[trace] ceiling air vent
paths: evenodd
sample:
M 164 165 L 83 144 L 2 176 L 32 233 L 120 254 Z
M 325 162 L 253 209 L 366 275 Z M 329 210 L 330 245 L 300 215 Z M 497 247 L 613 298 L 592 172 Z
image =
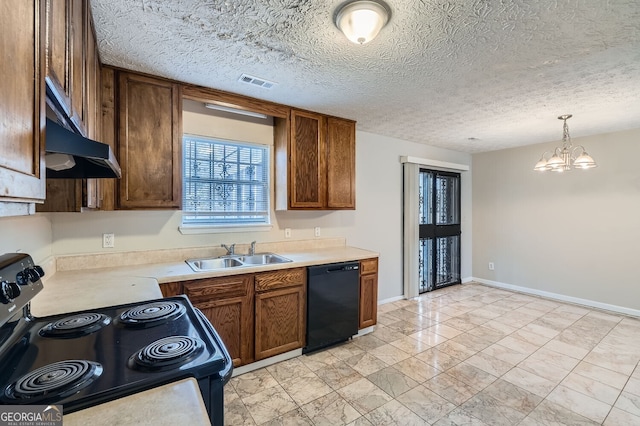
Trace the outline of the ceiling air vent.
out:
M 248 84 L 264 88 L 265 89 L 270 89 L 278 83 L 273 82 L 260 78 L 252 76 L 246 74 L 242 74 L 238 81 Z

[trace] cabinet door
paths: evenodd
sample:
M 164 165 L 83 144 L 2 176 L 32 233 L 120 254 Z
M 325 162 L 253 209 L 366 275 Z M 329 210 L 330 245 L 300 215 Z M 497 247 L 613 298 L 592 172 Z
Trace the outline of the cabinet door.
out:
M 326 171 L 325 144 L 325 120 L 323 115 L 291 110 L 291 123 L 289 188 L 290 208 L 295 209 L 323 208 L 326 204 Z
M 303 347 L 305 339 L 306 305 L 306 298 L 305 285 L 293 287 L 257 293 L 255 297 L 256 313 L 255 326 L 255 349 L 256 361 L 292 350 Z
M 86 135 L 86 125 L 85 121 L 86 99 L 84 92 L 85 74 L 84 54 L 86 10 L 83 0 L 47 0 L 47 17 L 46 21 L 47 31 L 47 82 L 58 104 L 62 111 L 82 134 Z
M 4 60 L 0 62 L 0 116 L 2 120 L 0 127 L 0 201 L 42 201 L 45 197 L 44 131 L 44 62 L 43 58 L 45 34 L 41 21 L 45 15 L 44 2 L 37 1 L 0 1 L 0 40 Z
M 118 207 L 124 209 L 163 208 L 168 209 L 179 209 L 181 200 L 181 102 L 178 84 L 129 73 L 120 73 L 119 80 L 118 107 L 119 112 L 118 157 L 122 170 L 122 177 L 119 182 Z
M 327 207 L 330 209 L 355 209 L 355 122 L 347 120 L 330 117 L 327 120 Z
M 359 330 L 377 324 L 377 316 L 378 282 L 377 259 L 367 259 L 361 261 L 360 294 L 359 319 Z
M 254 360 L 254 347 L 253 343 L 254 323 L 253 275 L 240 275 L 234 276 L 199 280 L 184 283 L 184 292 L 196 307 L 200 309 L 209 320 L 222 339 L 232 359 L 235 367 L 249 363 Z

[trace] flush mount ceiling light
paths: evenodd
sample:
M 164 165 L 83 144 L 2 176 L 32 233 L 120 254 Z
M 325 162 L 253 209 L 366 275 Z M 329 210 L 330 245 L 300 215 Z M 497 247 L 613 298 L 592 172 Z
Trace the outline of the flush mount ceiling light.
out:
M 335 25 L 341 30 L 350 41 L 357 44 L 366 44 L 375 38 L 379 32 L 386 24 L 390 18 L 391 12 L 387 4 L 378 0 L 357 0 L 343 3 L 336 11 L 334 18 Z
M 545 151 L 540 159 L 534 167 L 534 171 L 551 171 L 560 172 L 569 171 L 573 168 L 584 169 L 588 169 L 597 167 L 595 160 L 588 154 L 583 146 L 572 146 L 571 139 L 568 128 L 567 120 L 573 116 L 570 114 L 558 116 L 558 119 L 563 120 L 563 143 L 562 147 L 556 147 L 553 153 L 549 151 Z M 549 156 L 548 160 L 545 156 Z

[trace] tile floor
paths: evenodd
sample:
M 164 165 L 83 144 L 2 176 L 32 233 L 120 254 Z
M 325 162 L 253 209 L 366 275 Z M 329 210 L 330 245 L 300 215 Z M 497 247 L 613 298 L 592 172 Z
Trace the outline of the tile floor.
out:
M 307 356 L 302 356 L 233 378 L 225 389 L 225 424 L 230 425 L 438 425 L 640 425 L 640 319 L 470 283 L 450 287 L 426 294 L 414 300 L 404 300 L 380 306 L 376 331 L 336 347 Z

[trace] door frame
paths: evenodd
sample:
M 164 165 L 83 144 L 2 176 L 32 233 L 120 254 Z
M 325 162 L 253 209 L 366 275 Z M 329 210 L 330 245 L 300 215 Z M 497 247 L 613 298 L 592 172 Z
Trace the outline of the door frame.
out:
M 418 255 L 419 233 L 418 216 L 419 210 L 418 201 L 419 174 L 420 168 L 428 168 L 434 170 L 460 172 L 469 171 L 471 167 L 467 165 L 409 156 L 403 156 L 399 159 L 403 165 L 403 280 L 404 298 L 409 299 L 419 296 L 419 266 Z

